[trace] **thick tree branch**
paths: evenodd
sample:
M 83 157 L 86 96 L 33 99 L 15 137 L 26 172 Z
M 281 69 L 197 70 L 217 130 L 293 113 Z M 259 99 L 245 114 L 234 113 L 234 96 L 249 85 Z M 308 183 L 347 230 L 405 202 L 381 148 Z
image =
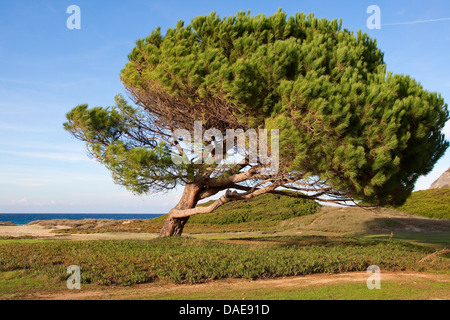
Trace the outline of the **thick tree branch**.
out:
M 251 190 L 243 193 L 238 193 L 234 191 L 227 190 L 226 193 L 217 200 L 212 204 L 206 207 L 197 207 L 190 209 L 179 210 L 174 208 L 169 213 L 169 218 L 183 218 L 188 217 L 199 214 L 206 214 L 212 212 L 227 202 L 239 200 L 250 199 L 255 197 L 272 191 L 280 185 L 276 183 L 272 183 L 271 185 L 252 191 Z
M 206 183 L 208 187 L 215 187 L 226 186 L 232 184 L 234 184 L 248 180 L 255 179 L 267 179 L 273 176 L 259 174 L 258 171 L 262 166 L 261 165 L 257 165 L 244 172 L 239 173 L 231 176 L 215 178 L 208 180 Z
M 224 204 L 232 200 L 231 196 L 230 198 L 231 191 L 227 190 L 227 192 L 212 204 L 210 206 L 204 207 L 199 206 L 191 209 L 186 209 L 182 210 L 173 208 L 175 209 L 170 210 L 168 214 L 170 218 L 183 218 L 188 217 L 199 214 L 205 214 L 213 212 L 215 210 Z

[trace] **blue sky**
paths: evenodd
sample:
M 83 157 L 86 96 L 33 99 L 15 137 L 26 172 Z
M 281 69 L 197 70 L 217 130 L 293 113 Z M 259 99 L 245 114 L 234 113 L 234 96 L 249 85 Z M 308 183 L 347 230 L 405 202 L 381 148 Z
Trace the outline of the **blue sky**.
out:
M 125 93 L 119 78 L 119 72 L 124 66 L 136 40 L 146 36 L 159 25 L 164 30 L 175 25 L 179 18 L 189 23 L 193 17 L 215 11 L 221 16 L 229 16 L 240 10 L 251 10 L 252 14 L 273 14 L 280 6 L 289 15 L 296 12 L 315 13 L 316 17 L 343 18 L 343 27 L 355 31 L 360 29 L 376 39 L 379 47 L 385 54 L 385 60 L 390 71 L 411 75 L 427 89 L 441 93 L 447 103 L 450 99 L 450 65 L 448 61 L 450 49 L 450 20 L 429 21 L 420 23 L 416 21 L 450 18 L 450 1 L 380 1 L 262 1 L 151 1 L 141 0 L 119 1 L 88 0 L 2 0 L 0 4 L 0 213 L 165 213 L 176 204 L 180 190 L 164 194 L 143 196 L 135 196 L 113 182 L 109 172 L 101 165 L 87 158 L 84 144 L 73 138 L 61 128 L 67 112 L 76 105 L 87 103 L 91 106 L 112 106 L 116 93 Z M 420 178 L 415 190 L 425 189 L 450 166 L 450 150 L 428 176 Z M 367 6 L 375 4 L 381 8 L 381 29 L 369 30 L 365 24 L 369 16 L 366 12 Z M 81 30 L 69 30 L 65 24 L 70 15 L 65 12 L 73 4 L 81 8 Z M 450 122 L 444 130 L 450 138 Z

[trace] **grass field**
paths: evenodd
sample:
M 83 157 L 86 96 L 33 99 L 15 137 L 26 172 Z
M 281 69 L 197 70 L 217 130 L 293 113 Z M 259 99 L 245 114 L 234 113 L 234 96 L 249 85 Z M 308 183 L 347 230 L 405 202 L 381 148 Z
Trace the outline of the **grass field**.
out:
M 371 265 L 377 265 L 384 271 L 406 271 L 431 272 L 448 274 L 450 267 L 447 256 L 437 256 L 427 263 L 419 263 L 421 259 L 435 251 L 433 248 L 410 244 L 400 240 L 377 240 L 343 237 L 297 236 L 299 237 L 276 237 L 218 240 L 208 240 L 188 238 L 158 239 L 146 241 L 133 240 L 115 241 L 86 241 L 38 240 L 25 242 L 18 240 L 3 240 L 0 246 L 0 295 L 4 297 L 21 297 L 34 293 L 42 293 L 66 290 L 66 268 L 70 265 L 77 265 L 81 267 L 82 285 L 88 288 L 96 288 L 100 286 L 130 286 L 135 284 L 160 282 L 186 285 L 214 281 L 222 279 L 268 279 L 325 273 L 330 274 L 347 272 L 364 271 Z M 261 291 L 256 290 L 253 297 L 257 298 L 270 289 L 266 288 Z M 286 298 L 295 296 L 295 294 L 286 292 Z

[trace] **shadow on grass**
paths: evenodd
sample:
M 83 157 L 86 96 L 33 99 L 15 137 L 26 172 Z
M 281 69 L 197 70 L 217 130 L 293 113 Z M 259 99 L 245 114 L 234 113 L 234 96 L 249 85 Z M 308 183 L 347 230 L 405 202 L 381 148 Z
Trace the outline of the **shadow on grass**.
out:
M 344 236 L 340 237 L 334 236 L 319 236 L 315 235 L 293 236 L 288 236 L 284 235 L 282 236 L 260 237 L 256 236 L 252 237 L 243 237 L 226 239 L 228 240 L 224 241 L 237 244 L 265 244 L 280 248 L 283 247 L 292 247 L 296 246 L 301 247 L 315 246 L 326 247 L 342 246 L 349 247 L 357 247 L 366 246 L 364 247 L 376 246 L 381 243 L 385 243 L 389 241 L 385 236 L 369 238 L 361 235 L 355 236 Z M 409 244 L 413 246 L 416 244 Z
M 450 220 L 440 220 L 417 218 L 396 217 L 394 218 L 376 218 L 366 223 L 366 226 L 369 231 L 366 236 L 373 239 L 381 239 L 390 238 L 403 240 L 423 245 L 438 247 L 450 247 Z

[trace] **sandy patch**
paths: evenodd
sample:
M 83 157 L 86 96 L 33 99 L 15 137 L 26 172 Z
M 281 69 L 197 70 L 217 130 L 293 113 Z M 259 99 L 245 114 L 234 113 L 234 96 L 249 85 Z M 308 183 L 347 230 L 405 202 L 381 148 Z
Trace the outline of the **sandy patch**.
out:
M 66 227 L 60 226 L 53 228 L 48 228 L 38 225 L 18 225 L 16 226 L 0 226 L 0 236 L 17 237 L 25 237 L 27 236 L 43 238 L 54 237 L 60 237 L 60 235 L 51 232 L 56 229 L 62 229 Z
M 80 240 L 114 240 L 137 239 L 141 239 L 143 240 L 156 238 L 159 234 L 149 233 L 129 233 L 125 232 L 105 233 L 81 234 L 63 234 L 53 233 L 54 230 L 71 228 L 68 226 L 61 226 L 61 225 L 50 228 L 35 224 L 31 225 L 5 226 L 0 226 L 0 236 L 15 237 L 30 237 L 42 239 L 48 239 L 53 238 L 57 239 Z

